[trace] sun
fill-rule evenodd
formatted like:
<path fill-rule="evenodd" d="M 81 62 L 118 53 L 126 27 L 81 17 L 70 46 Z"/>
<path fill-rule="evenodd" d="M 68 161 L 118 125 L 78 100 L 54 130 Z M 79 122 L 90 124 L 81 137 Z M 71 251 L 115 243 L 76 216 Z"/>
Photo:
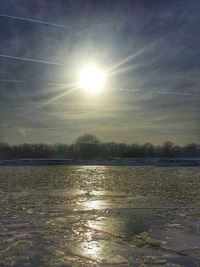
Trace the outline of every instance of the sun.
<path fill-rule="evenodd" d="M 79 76 L 79 87 L 88 92 L 94 94 L 99 92 L 103 89 L 105 82 L 106 78 L 106 74 L 102 69 L 97 66 L 91 66 L 93 65 L 89 66 L 88 66 L 82 69 Z"/>

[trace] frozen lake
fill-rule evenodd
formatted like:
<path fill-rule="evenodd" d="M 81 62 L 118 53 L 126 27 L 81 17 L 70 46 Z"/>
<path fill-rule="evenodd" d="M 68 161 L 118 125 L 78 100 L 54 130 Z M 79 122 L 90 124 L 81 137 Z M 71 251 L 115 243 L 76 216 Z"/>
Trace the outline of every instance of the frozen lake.
<path fill-rule="evenodd" d="M 107 266 L 192 266 L 200 266 L 200 168 L 169 168 L 147 167 L 136 167 L 72 166 L 43 166 L 41 167 L 0 167 L 0 266 L 32 267 Z"/>

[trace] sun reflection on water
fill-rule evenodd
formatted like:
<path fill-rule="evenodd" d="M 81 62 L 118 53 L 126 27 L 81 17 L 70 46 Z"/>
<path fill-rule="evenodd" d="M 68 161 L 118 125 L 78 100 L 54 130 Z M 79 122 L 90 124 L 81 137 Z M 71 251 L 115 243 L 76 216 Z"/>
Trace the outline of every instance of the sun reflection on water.
<path fill-rule="evenodd" d="M 81 246 L 82 251 L 86 257 L 90 257 L 94 259 L 95 258 L 99 258 L 100 254 L 101 256 L 102 250 L 103 249 L 101 244 L 99 244 L 99 242 L 94 241 L 92 242 L 84 242 Z"/>
<path fill-rule="evenodd" d="M 90 210 L 98 210 L 108 208 L 108 203 L 106 201 L 100 200 L 92 200 L 90 201 L 86 201 L 82 203 L 81 202 L 81 207 L 82 205 L 83 209 Z"/>

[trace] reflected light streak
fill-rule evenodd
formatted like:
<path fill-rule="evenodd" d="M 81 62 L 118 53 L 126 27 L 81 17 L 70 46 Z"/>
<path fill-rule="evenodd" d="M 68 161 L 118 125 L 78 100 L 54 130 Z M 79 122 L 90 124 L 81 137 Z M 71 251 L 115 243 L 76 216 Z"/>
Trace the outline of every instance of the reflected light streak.
<path fill-rule="evenodd" d="M 96 259 L 97 259 L 101 256 L 103 249 L 103 248 L 102 244 L 99 243 L 95 241 L 91 241 L 93 242 L 87 242 L 87 243 L 85 242 L 81 244 L 80 249 L 82 252 L 81 254 L 85 255 L 83 256 L 85 257 L 96 261 Z"/>
<path fill-rule="evenodd" d="M 101 209 L 103 203 L 101 202 L 103 201 L 98 200 L 95 200 L 87 202 L 87 207 L 91 208 L 92 209 Z"/>
<path fill-rule="evenodd" d="M 105 200 L 90 200 L 82 202 L 79 204 L 82 206 L 83 210 L 98 210 L 105 209 L 109 208 L 108 202 Z"/>

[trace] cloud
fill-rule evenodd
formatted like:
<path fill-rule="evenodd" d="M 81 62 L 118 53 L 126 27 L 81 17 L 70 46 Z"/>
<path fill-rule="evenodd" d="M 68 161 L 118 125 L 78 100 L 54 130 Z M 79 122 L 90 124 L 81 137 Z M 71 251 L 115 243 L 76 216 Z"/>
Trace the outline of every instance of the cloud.
<path fill-rule="evenodd" d="M 20 137 L 26 137 L 28 133 L 28 130 L 23 128 L 18 128 L 17 127 L 16 132 Z"/>

